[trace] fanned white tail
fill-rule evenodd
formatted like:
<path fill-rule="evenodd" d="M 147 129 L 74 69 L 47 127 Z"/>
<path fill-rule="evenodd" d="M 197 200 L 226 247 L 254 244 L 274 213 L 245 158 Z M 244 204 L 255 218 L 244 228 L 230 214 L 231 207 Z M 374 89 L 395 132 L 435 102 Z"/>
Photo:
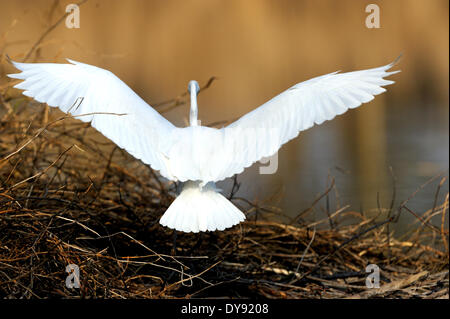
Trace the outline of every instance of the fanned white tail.
<path fill-rule="evenodd" d="M 245 215 L 235 206 L 219 192 L 214 183 L 210 182 L 201 188 L 199 182 L 186 182 L 180 194 L 170 206 L 161 218 L 160 223 L 164 226 L 181 231 L 187 232 L 191 232 L 223 230 L 233 226 L 241 222 L 245 219 Z"/>

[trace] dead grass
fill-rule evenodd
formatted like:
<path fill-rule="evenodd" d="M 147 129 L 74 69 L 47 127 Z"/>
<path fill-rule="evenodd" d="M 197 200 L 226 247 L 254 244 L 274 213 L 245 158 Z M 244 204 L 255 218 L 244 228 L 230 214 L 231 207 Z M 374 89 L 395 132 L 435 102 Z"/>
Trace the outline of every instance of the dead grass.
<path fill-rule="evenodd" d="M 448 217 L 448 193 L 443 203 L 435 202 L 429 211 L 420 216 L 407 207 L 409 198 L 399 206 L 380 210 L 380 217 L 369 218 L 360 213 L 343 208 L 330 213 L 327 219 L 313 223 L 305 221 L 313 209 L 306 209 L 290 223 L 270 222 L 271 209 L 234 197 L 234 202 L 245 210 L 248 218 L 246 222 L 228 231 L 196 234 L 175 233 L 159 225 L 158 220 L 173 200 L 175 185 L 163 183 L 155 172 L 109 142 L 87 125 L 56 112 L 46 113 L 45 107 L 21 96 L 7 85 L 1 91 L 0 122 L 0 295 L 5 298 L 173 298 L 207 297 L 328 298 L 448 298 L 448 227 L 444 226 Z M 400 239 L 393 238 L 388 228 L 401 212 L 417 214 L 417 222 L 412 231 Z M 81 289 L 69 289 L 65 287 L 66 267 L 71 263 L 80 267 Z M 374 263 L 381 268 L 381 288 L 367 289 L 365 267 Z M 431 217 L 441 215 L 442 226 L 431 225 Z M 164 105 L 184 103 L 182 96 Z M 319 200 L 325 200 L 328 193 L 336 186 L 332 184 Z M 348 225 L 349 217 L 358 221 Z"/>

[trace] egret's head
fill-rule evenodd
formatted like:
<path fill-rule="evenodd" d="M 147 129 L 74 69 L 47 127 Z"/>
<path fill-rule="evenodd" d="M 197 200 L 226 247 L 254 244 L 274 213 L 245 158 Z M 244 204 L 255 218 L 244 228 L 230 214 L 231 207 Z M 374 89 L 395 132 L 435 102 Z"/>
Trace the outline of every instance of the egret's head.
<path fill-rule="evenodd" d="M 193 80 L 191 81 L 190 81 L 188 85 L 188 89 L 189 93 L 195 92 L 195 94 L 199 94 L 197 93 L 201 90 L 200 89 L 198 82 L 194 80 Z"/>

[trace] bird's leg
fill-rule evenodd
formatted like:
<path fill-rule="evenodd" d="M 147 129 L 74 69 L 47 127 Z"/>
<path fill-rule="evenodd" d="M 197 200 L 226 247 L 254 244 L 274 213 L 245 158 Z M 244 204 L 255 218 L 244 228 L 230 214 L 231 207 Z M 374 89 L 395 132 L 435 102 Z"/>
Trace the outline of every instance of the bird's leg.
<path fill-rule="evenodd" d="M 174 230 L 173 235 L 173 246 L 171 250 L 171 255 L 174 256 L 176 255 L 176 244 L 177 236 L 177 232 L 178 231 Z"/>

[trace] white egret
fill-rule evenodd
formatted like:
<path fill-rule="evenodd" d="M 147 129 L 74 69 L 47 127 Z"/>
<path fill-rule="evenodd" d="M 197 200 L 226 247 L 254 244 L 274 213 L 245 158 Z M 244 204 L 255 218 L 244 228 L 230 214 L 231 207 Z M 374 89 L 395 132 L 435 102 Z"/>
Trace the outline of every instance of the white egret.
<path fill-rule="evenodd" d="M 395 82 L 383 78 L 400 71 L 387 72 L 396 62 L 381 67 L 345 73 L 334 72 L 297 84 L 229 125 L 220 129 L 198 125 L 197 95 L 200 87 L 196 81 L 189 81 L 190 104 L 190 127 L 176 127 L 164 118 L 110 71 L 68 59 L 70 64 L 42 63 L 22 63 L 12 62 L 21 72 L 8 77 L 25 80 L 14 87 L 24 90 L 23 94 L 52 107 L 58 107 L 64 112 L 74 115 L 89 114 L 78 118 L 85 122 L 90 122 L 93 127 L 136 158 L 149 165 L 167 179 L 184 183 L 181 192 L 160 219 L 162 225 L 181 231 L 188 232 L 223 230 L 245 220 L 245 215 L 215 188 L 216 182 L 240 173 L 261 158 L 273 155 L 283 144 L 296 137 L 300 132 L 372 100 L 374 96 L 385 91 L 384 87 Z M 74 106 L 75 101 L 82 98 L 81 104 Z"/>

